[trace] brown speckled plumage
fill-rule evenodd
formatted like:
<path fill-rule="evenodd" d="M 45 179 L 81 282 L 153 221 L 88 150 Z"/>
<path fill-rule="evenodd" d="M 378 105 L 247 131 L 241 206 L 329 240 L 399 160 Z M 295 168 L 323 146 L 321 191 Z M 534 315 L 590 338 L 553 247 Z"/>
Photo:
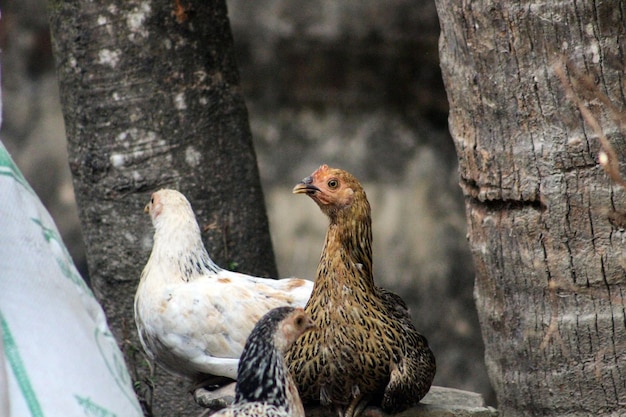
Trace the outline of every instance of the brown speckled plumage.
<path fill-rule="evenodd" d="M 404 301 L 396 294 L 375 286 L 372 271 L 372 241 L 370 207 L 365 192 L 357 180 L 349 173 L 323 165 L 294 188 L 294 193 L 307 193 L 329 218 L 330 222 L 311 297 L 305 308 L 318 328 L 301 336 L 287 353 L 287 363 L 297 383 L 303 403 L 319 403 L 336 408 L 342 417 L 353 417 L 359 414 L 367 404 L 379 405 L 387 412 L 397 412 L 419 401 L 429 391 L 435 372 L 435 359 L 425 338 L 415 329 Z"/>

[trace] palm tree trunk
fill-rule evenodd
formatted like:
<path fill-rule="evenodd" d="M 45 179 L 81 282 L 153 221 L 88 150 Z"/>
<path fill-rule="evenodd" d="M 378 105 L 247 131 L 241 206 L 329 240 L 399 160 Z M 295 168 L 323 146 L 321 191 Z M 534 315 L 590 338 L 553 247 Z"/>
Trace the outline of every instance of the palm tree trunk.
<path fill-rule="evenodd" d="M 450 104 L 449 124 L 459 159 L 460 183 L 465 195 L 470 244 L 476 269 L 475 296 L 486 348 L 486 362 L 503 416 L 618 415 L 626 403 L 626 282 L 624 248 L 625 229 L 613 220 L 626 210 L 625 191 L 611 180 L 597 160 L 603 137 L 614 146 L 616 158 L 626 161 L 626 147 L 623 134 L 604 100 L 620 109 L 626 105 L 623 80 L 626 51 L 626 7 L 622 1 L 594 2 L 516 2 L 436 0 L 441 26 L 440 50 L 442 70 Z"/>

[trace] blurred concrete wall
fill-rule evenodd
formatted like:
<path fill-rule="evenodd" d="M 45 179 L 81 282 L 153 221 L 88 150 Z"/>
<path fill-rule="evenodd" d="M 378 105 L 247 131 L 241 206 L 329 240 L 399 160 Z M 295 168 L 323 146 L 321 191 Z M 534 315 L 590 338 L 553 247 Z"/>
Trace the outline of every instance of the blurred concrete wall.
<path fill-rule="evenodd" d="M 272 236 L 281 275 L 313 278 L 324 238 L 326 219 L 308 198 L 290 194 L 294 184 L 323 163 L 349 170 L 364 183 L 373 208 L 375 269 L 377 283 L 397 291 L 409 302 L 416 325 L 428 338 L 439 361 L 436 384 L 481 392 L 492 405 L 494 400 L 483 362 L 483 347 L 473 301 L 473 270 L 466 242 L 464 206 L 458 184 L 455 151 L 447 129 L 447 102 L 439 72 L 437 46 L 439 30 L 434 2 L 402 0 L 363 1 L 228 0 L 242 80 L 271 222 Z M 43 0 L 6 0 L 1 4 L 0 41 L 2 63 L 3 123 L 1 138 L 54 216 L 77 263 L 84 268 L 84 254 L 66 159 L 65 140 Z"/>

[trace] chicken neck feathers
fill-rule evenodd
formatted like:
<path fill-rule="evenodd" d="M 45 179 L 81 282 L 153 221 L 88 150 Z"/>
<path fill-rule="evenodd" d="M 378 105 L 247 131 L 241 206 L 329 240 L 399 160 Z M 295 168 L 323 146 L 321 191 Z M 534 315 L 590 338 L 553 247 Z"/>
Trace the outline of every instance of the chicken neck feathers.
<path fill-rule="evenodd" d="M 190 205 L 181 200 L 173 202 L 172 207 L 163 207 L 156 215 L 152 215 L 155 232 L 152 252 L 145 269 L 146 275 L 155 267 L 161 270 L 156 276 L 165 282 L 177 282 L 181 280 L 187 282 L 201 277 L 219 273 L 222 269 L 213 262 L 205 248 L 201 238 L 200 229 Z M 159 205 L 169 204 L 159 201 Z"/>

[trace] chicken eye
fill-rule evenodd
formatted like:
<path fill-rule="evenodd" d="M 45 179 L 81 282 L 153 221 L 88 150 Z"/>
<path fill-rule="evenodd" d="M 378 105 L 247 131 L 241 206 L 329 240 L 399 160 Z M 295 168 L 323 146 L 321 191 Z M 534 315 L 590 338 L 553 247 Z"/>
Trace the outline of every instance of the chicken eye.
<path fill-rule="evenodd" d="M 338 184 L 338 180 L 336 179 L 332 179 L 328 181 L 327 184 L 331 189 L 333 189 L 337 188 Z"/>
<path fill-rule="evenodd" d="M 302 317 L 298 317 L 295 321 L 295 322 L 298 327 L 302 326 L 303 322 L 303 318 Z"/>

